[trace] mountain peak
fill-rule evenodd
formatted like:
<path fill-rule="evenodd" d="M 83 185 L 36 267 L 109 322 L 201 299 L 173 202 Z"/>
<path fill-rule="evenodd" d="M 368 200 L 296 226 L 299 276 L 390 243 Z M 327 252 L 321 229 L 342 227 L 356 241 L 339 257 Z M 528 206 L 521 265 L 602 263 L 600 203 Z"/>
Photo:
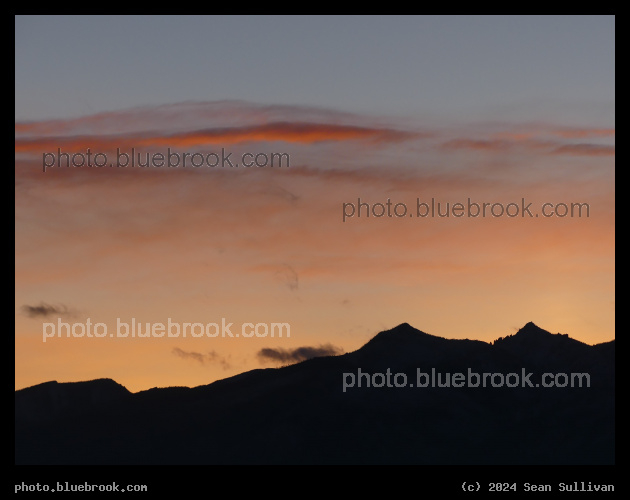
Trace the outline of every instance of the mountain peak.
<path fill-rule="evenodd" d="M 388 330 L 382 331 L 377 334 L 363 346 L 360 350 L 364 352 L 369 351 L 373 348 L 377 348 L 379 353 L 384 349 L 392 349 L 396 351 L 401 349 L 406 350 L 412 345 L 426 345 L 428 343 L 438 342 L 446 339 L 429 334 L 417 329 L 406 322 Z"/>
<path fill-rule="evenodd" d="M 554 334 L 537 326 L 537 325 L 530 321 L 521 328 L 515 334 L 504 337 L 500 337 L 493 342 L 493 345 L 521 354 L 525 352 L 538 352 L 538 355 L 549 355 L 559 350 L 563 351 L 565 356 L 574 349 L 583 349 L 586 344 L 571 338 L 566 334 L 558 333 Z"/>
<path fill-rule="evenodd" d="M 536 334 L 540 335 L 541 334 L 546 334 L 550 335 L 551 333 L 539 327 L 531 321 L 524 325 L 521 329 L 519 329 L 516 335 L 521 335 L 525 334 L 527 335 Z"/>
<path fill-rule="evenodd" d="M 408 323 L 404 322 L 395 327 L 388 330 L 382 331 L 375 336 L 372 340 L 379 339 L 379 340 L 396 338 L 399 339 L 412 338 L 416 338 L 424 336 L 433 337 L 433 336 L 415 328 Z"/>

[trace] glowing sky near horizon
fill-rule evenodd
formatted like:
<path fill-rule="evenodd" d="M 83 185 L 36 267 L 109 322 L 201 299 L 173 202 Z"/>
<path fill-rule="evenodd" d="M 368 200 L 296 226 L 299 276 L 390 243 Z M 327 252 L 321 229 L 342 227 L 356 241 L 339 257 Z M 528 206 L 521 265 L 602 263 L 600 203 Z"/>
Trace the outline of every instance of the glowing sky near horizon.
<path fill-rule="evenodd" d="M 136 17 L 20 17 L 16 18 L 15 174 L 16 178 L 16 389 L 49 380 L 72 381 L 109 377 L 135 391 L 156 386 L 201 385 L 251 369 L 276 365 L 261 361 L 259 350 L 331 345 L 346 352 L 357 349 L 378 332 L 405 322 L 433 335 L 489 341 L 510 334 L 530 321 L 554 333 L 561 332 L 592 345 L 614 339 L 614 184 L 615 172 L 614 17 Z M 117 147 L 148 152 L 214 152 L 289 153 L 290 168 L 104 169 L 42 169 L 42 153 L 100 151 L 113 155 Z M 232 322 L 237 332 L 241 323 L 289 322 L 290 339 L 250 338 L 123 339 L 54 338 L 42 343 L 42 324 L 59 318 L 69 322 L 102 322 L 115 332 L 116 320 L 149 322 Z M 519 203 L 524 197 L 536 213 L 542 203 L 589 203 L 590 218 L 577 218 L 342 218 L 342 203 L 402 201 L 414 215 L 418 196 L 422 201 Z"/>

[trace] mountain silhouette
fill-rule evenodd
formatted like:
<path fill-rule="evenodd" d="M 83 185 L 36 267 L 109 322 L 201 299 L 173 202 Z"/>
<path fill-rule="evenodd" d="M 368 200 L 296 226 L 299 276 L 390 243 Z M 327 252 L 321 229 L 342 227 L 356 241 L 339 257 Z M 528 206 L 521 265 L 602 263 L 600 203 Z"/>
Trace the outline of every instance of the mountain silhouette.
<path fill-rule="evenodd" d="M 158 388 L 132 393 L 109 378 L 79 383 L 50 382 L 15 391 L 15 460 L 17 464 L 614 464 L 614 407 L 615 341 L 591 346 L 560 334 L 552 334 L 529 322 L 515 334 L 490 343 L 464 339 L 447 339 L 424 333 L 405 323 L 380 333 L 356 351 L 337 356 L 318 357 L 280 368 L 257 369 L 203 386 Z M 431 387 L 417 387 L 418 370 L 430 377 L 432 369 L 444 377 L 448 374 L 488 373 L 530 375 L 534 386 L 544 373 L 565 374 L 570 382 L 572 373 L 589 373 L 591 387 L 507 387 Z M 407 386 L 396 387 L 392 381 L 400 383 L 406 375 Z M 392 378 L 384 383 L 388 368 Z"/>

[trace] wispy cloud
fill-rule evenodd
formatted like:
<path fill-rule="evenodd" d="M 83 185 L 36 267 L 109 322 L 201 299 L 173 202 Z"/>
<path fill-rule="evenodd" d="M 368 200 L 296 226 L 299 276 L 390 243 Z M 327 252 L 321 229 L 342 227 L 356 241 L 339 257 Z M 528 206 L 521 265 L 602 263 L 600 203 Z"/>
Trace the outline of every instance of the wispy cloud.
<path fill-rule="evenodd" d="M 285 285 L 286 285 L 291 292 L 297 292 L 299 285 L 299 278 L 297 273 L 294 268 L 287 264 L 283 264 L 279 269 L 275 271 L 275 276 Z"/>
<path fill-rule="evenodd" d="M 615 156 L 615 146 L 583 143 L 584 144 L 576 144 L 562 145 L 553 150 L 553 154 L 561 155 L 566 154 L 580 156 Z"/>
<path fill-rule="evenodd" d="M 62 304 L 60 305 L 53 305 L 42 302 L 37 305 L 24 305 L 20 307 L 23 313 L 30 318 L 44 318 L 54 316 L 72 316 L 75 314 L 68 307 Z"/>
<path fill-rule="evenodd" d="M 581 144 L 559 142 L 556 140 L 518 139 L 514 138 L 508 139 L 480 139 L 460 138 L 447 141 L 442 144 L 442 148 L 446 150 L 470 150 L 488 152 L 520 152 L 536 153 L 544 155 L 600 156 L 615 156 L 615 145 L 585 143 Z"/>
<path fill-rule="evenodd" d="M 225 370 L 230 369 L 231 365 L 227 357 L 222 356 L 213 350 L 206 353 L 202 353 L 191 351 L 185 351 L 177 347 L 172 349 L 172 353 L 184 359 L 191 359 L 203 365 L 207 363 L 215 363 L 220 365 Z"/>

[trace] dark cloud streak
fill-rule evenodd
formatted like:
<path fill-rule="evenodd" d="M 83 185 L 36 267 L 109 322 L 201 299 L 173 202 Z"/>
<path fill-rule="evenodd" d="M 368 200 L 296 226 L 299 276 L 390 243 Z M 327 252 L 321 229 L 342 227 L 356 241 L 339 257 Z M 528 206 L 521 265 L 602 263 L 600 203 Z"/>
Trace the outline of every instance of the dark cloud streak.
<path fill-rule="evenodd" d="M 191 359 L 196 361 L 203 365 L 207 363 L 214 363 L 218 364 L 225 370 L 232 368 L 227 358 L 221 356 L 214 351 L 210 351 L 205 354 L 197 352 L 191 351 L 185 351 L 177 347 L 172 349 L 172 353 L 184 359 Z"/>
<path fill-rule="evenodd" d="M 21 308 L 25 315 L 30 318 L 44 318 L 52 316 L 72 316 L 73 314 L 68 307 L 62 304 L 60 305 L 52 305 L 42 302 L 38 305 L 30 305 L 24 304 Z"/>
<path fill-rule="evenodd" d="M 305 346 L 292 349 L 276 348 L 264 348 L 259 351 L 257 355 L 261 362 L 270 362 L 295 363 L 316 357 L 340 355 L 344 352 L 341 348 L 328 344 L 316 346 Z"/>

